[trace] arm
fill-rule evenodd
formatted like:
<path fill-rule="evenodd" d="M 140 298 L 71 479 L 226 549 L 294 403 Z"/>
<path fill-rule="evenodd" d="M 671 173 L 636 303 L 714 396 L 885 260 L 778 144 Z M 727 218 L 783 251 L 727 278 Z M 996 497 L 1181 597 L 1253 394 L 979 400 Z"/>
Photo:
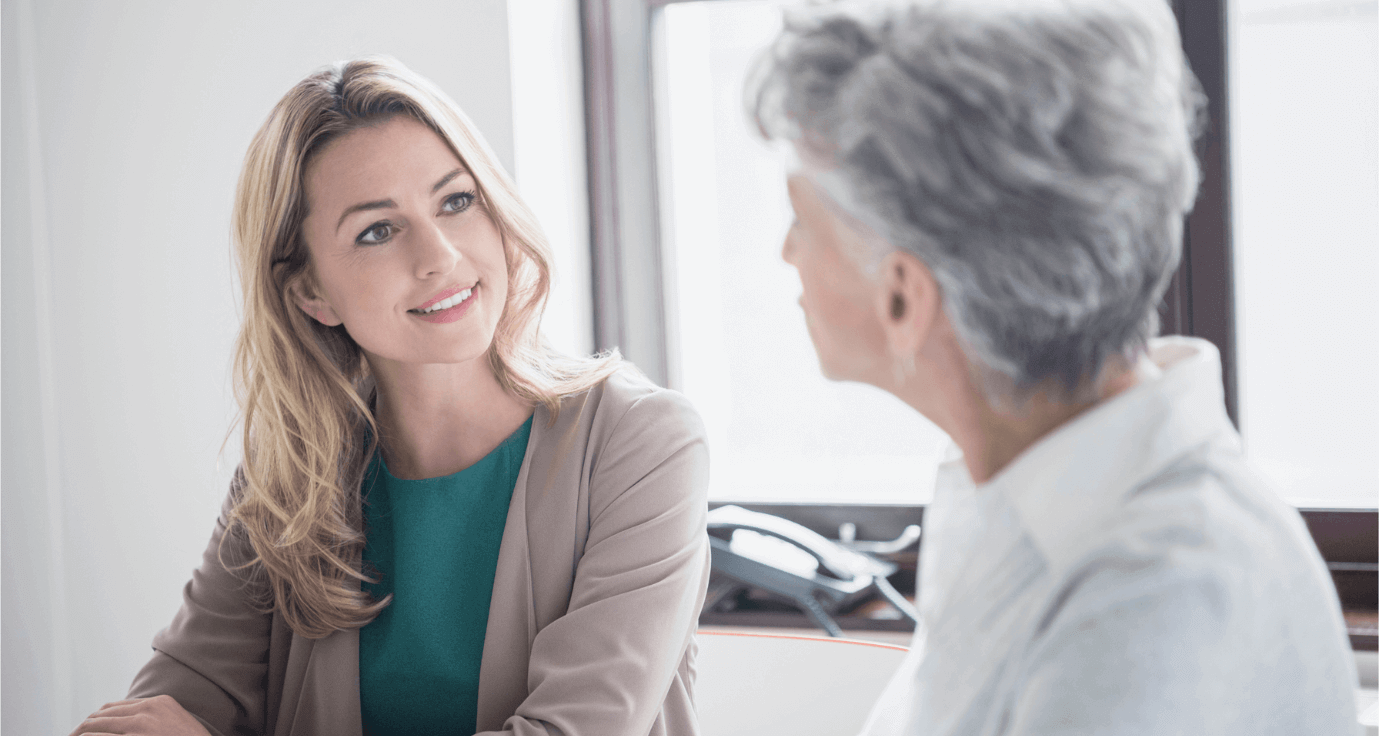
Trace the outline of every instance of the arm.
<path fill-rule="evenodd" d="M 707 582 L 709 559 L 706 531 L 708 454 L 704 430 L 696 412 L 681 395 L 662 391 L 645 396 L 633 404 L 611 432 L 596 461 L 590 481 L 589 500 L 590 528 L 585 550 L 577 565 L 568 612 L 538 633 L 533 642 L 528 669 L 529 694 L 500 733 L 515 736 L 608 736 L 649 734 L 695 629 Z"/>
<path fill-rule="evenodd" d="M 267 676 L 271 615 L 258 609 L 253 602 L 263 591 L 262 584 L 246 583 L 250 572 L 226 570 L 251 558 L 252 552 L 247 540 L 236 532 L 224 543 L 222 565 L 221 540 L 225 535 L 228 515 L 239 495 L 243 478 L 238 470 L 200 565 L 184 589 L 184 602 L 169 627 L 158 633 L 153 640 L 154 655 L 135 677 L 128 695 L 129 699 L 168 695 L 216 736 L 263 733 L 265 726 L 265 680 Z"/>

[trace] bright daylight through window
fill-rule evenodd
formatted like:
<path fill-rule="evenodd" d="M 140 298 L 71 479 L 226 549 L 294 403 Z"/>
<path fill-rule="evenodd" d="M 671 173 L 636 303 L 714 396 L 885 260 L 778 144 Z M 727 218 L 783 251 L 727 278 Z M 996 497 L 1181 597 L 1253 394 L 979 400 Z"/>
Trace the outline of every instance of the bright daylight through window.
<path fill-rule="evenodd" d="M 782 240 L 793 215 L 785 191 L 785 164 L 753 131 L 742 106 L 744 78 L 755 55 L 780 32 L 780 5 L 767 2 L 675 3 L 665 8 L 655 37 L 663 233 L 671 318 L 672 384 L 690 397 L 705 419 L 713 452 L 711 499 L 744 501 L 922 503 L 930 499 L 938 460 L 951 442 L 943 432 L 890 395 L 868 386 L 823 379 L 797 300 L 801 288 L 794 270 L 780 259 Z"/>
<path fill-rule="evenodd" d="M 887 394 L 866 385 L 832 383 L 822 377 L 796 299 L 801 288 L 792 269 L 780 260 L 781 241 L 792 216 L 785 191 L 783 162 L 753 132 L 742 105 L 744 79 L 754 57 L 781 28 L 778 2 L 676 2 L 663 8 L 654 37 L 662 227 L 670 311 L 671 381 L 700 407 L 714 448 L 713 499 L 745 501 L 923 503 L 931 497 L 935 466 L 950 442 L 942 432 Z M 1379 498 L 1379 388 L 1372 375 L 1379 362 L 1379 261 L 1378 53 L 1375 3 L 1325 0 L 1238 0 L 1229 5 L 1232 165 L 1241 422 L 1248 455 L 1287 500 L 1301 506 L 1375 506 Z"/>
<path fill-rule="evenodd" d="M 1241 423 L 1248 457 L 1290 503 L 1307 507 L 1348 506 L 1374 508 L 1379 502 L 1379 340 L 1379 149 L 1379 3 L 1359 1 L 1237 0 L 1230 7 L 1234 214 Z"/>

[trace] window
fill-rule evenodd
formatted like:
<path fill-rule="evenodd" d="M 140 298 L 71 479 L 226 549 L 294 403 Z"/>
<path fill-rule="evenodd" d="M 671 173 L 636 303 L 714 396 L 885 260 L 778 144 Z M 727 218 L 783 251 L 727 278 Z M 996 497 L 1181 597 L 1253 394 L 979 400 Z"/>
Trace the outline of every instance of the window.
<path fill-rule="evenodd" d="M 595 207 L 595 253 L 600 347 L 619 345 L 655 379 L 684 391 L 701 407 L 715 446 L 715 499 L 923 504 L 933 466 L 947 439 L 889 396 L 867 387 L 823 380 L 793 299 L 799 284 L 777 253 L 789 215 L 780 161 L 750 130 L 742 106 L 743 77 L 753 57 L 780 30 L 780 1 L 676 2 L 669 0 L 590 0 L 584 4 L 591 146 Z M 1186 230 L 1183 265 L 1163 304 L 1164 331 L 1207 337 L 1222 350 L 1229 412 L 1240 426 L 1253 459 L 1291 500 L 1302 506 L 1374 507 L 1379 499 L 1379 469 L 1369 449 L 1379 445 L 1379 391 L 1363 374 L 1379 357 L 1379 291 L 1365 281 L 1378 271 L 1376 240 L 1376 4 L 1322 0 L 1232 0 L 1231 4 L 1174 0 L 1186 51 L 1210 101 L 1211 124 L 1198 146 L 1205 182 Z M 1325 377 L 1302 385 L 1289 384 L 1298 375 Z"/>
<path fill-rule="evenodd" d="M 1237 0 L 1233 6 L 1230 53 L 1232 169 L 1241 430 L 1252 465 L 1271 479 L 1284 497 L 1299 506 L 1375 507 L 1379 493 L 1379 387 L 1373 379 L 1379 359 L 1379 150 L 1379 27 L 1375 2 Z"/>
<path fill-rule="evenodd" d="M 798 305 L 800 286 L 796 272 L 779 257 L 783 236 L 793 216 L 784 187 L 786 172 L 778 154 L 752 131 L 742 105 L 745 76 L 753 58 L 780 32 L 779 2 L 748 1 L 670 4 L 661 12 L 652 41 L 659 154 L 662 248 L 668 303 L 670 384 L 689 396 L 704 417 L 714 455 L 712 500 L 841 503 L 922 503 L 929 500 L 939 457 L 949 443 L 946 434 L 889 394 L 862 384 L 833 382 L 823 378 Z"/>

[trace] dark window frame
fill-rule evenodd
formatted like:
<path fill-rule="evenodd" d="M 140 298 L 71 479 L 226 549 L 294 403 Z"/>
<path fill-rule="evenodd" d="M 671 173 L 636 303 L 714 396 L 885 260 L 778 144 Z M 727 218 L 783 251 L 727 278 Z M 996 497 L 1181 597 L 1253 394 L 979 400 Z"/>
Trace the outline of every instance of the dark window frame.
<path fill-rule="evenodd" d="M 665 5 L 695 0 L 580 0 L 583 43 L 596 350 L 618 347 L 654 381 L 666 386 L 672 370 L 661 258 L 652 46 L 657 11 Z M 1220 350 L 1227 415 L 1239 426 L 1231 200 L 1226 0 L 1171 0 L 1188 60 L 1208 100 L 1204 130 L 1196 146 L 1203 176 L 1195 207 L 1185 223 L 1182 258 L 1160 307 L 1161 333 L 1196 336 L 1209 340 Z M 1330 568 L 1344 608 L 1375 611 L 1379 563 L 1379 509 L 1299 509 Z M 893 539 L 907 524 L 922 523 L 923 505 L 816 504 L 783 502 L 738 504 L 789 518 L 833 539 L 844 522 L 856 525 L 858 539 Z M 806 625 L 802 614 L 758 616 L 742 620 L 708 614 L 705 623 L 749 623 L 753 625 Z M 1350 632 L 1354 648 L 1374 650 L 1378 640 L 1372 628 Z M 913 593 L 913 557 L 895 582 L 902 592 Z M 844 626 L 869 627 L 864 621 L 843 621 Z M 899 622 L 870 628 L 904 628 Z"/>
<path fill-rule="evenodd" d="M 1209 340 L 1220 350 L 1226 410 L 1232 421 L 1239 427 L 1230 166 L 1229 106 L 1227 71 L 1228 50 L 1226 0 L 1171 0 L 1187 60 L 1207 98 L 1205 127 L 1195 145 L 1202 175 L 1198 198 L 1185 224 L 1180 265 L 1169 286 L 1161 308 L 1161 333 L 1195 336 Z"/>

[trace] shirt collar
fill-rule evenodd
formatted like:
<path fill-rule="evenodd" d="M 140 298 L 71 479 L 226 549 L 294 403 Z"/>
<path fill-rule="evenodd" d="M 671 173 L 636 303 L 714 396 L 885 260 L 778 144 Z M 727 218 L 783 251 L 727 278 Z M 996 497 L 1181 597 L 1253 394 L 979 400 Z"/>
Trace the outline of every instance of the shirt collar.
<path fill-rule="evenodd" d="M 1218 350 L 1208 341 L 1196 338 L 1166 337 L 1149 341 L 1149 358 L 1163 372 L 1088 410 L 1040 439 L 976 491 L 1000 494 L 1009 500 L 1038 549 L 1055 569 L 1067 566 L 1082 552 L 1094 534 L 1132 491 L 1190 449 L 1212 439 L 1224 439 L 1239 448 L 1239 438 L 1225 412 Z"/>

